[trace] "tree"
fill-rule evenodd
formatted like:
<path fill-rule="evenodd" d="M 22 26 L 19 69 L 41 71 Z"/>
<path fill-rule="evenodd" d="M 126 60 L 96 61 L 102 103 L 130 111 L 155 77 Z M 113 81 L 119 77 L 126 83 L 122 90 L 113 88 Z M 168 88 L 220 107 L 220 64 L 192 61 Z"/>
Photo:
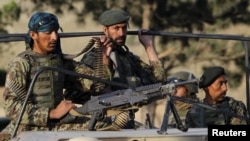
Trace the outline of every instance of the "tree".
<path fill-rule="evenodd" d="M 7 33 L 9 32 L 5 29 L 7 25 L 12 25 L 13 22 L 18 20 L 20 15 L 21 10 L 19 6 L 18 6 L 13 0 L 8 3 L 4 5 L 3 6 L 0 10 L 0 34 Z M 2 48 L 0 48 L 0 53 L 2 53 Z"/>
<path fill-rule="evenodd" d="M 0 10 L 0 33 L 7 33 L 7 29 L 6 31 L 5 26 L 10 25 L 15 21 L 17 21 L 19 18 L 21 10 L 19 6 L 12 0 L 12 1 L 4 5 L 3 6 Z"/>

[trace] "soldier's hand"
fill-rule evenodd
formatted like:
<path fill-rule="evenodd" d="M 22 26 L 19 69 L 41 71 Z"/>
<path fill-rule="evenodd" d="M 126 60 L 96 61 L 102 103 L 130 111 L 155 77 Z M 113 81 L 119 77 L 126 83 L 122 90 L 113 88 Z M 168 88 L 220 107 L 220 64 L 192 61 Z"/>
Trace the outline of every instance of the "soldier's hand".
<path fill-rule="evenodd" d="M 108 66 L 110 61 L 110 57 L 109 57 L 112 50 L 112 48 L 113 44 L 111 39 L 105 36 L 101 36 L 100 39 L 101 42 L 103 47 L 103 63 Z"/>
<path fill-rule="evenodd" d="M 103 47 L 103 53 L 107 56 L 109 56 L 111 52 L 112 48 L 112 46 L 113 44 L 111 39 L 105 36 L 101 36 L 100 39 L 101 42 Z"/>
<path fill-rule="evenodd" d="M 141 29 L 140 28 L 138 36 L 141 43 L 143 45 L 148 56 L 148 59 L 151 61 L 160 61 L 158 57 L 155 49 L 153 40 L 153 36 L 149 35 L 143 35 L 143 32 L 147 32 L 149 30 Z"/>
<path fill-rule="evenodd" d="M 75 104 L 68 100 L 65 100 L 61 101 L 59 105 L 56 105 L 58 106 L 54 109 L 50 110 L 49 114 L 49 118 L 52 119 L 59 119 L 68 113 L 71 109 L 76 108 Z"/>
<path fill-rule="evenodd" d="M 145 48 L 149 47 L 153 47 L 153 37 L 150 35 L 143 35 L 142 36 L 143 32 L 147 32 L 148 30 L 143 29 L 139 29 L 138 34 L 139 32 L 138 37 L 140 42 Z"/>

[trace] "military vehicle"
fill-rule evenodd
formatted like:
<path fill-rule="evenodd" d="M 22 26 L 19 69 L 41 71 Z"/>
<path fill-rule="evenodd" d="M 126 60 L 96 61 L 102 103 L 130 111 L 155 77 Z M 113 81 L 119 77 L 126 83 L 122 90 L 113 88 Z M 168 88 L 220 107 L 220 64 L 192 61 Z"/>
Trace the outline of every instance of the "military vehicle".
<path fill-rule="evenodd" d="M 119 91 L 119 98 L 116 92 L 109 93 L 103 97 L 101 96 L 96 99 L 93 99 L 90 103 L 96 105 L 91 108 L 79 108 L 77 112 L 94 115 L 93 113 L 101 109 L 108 110 L 109 108 L 118 107 L 131 106 L 140 102 L 142 99 L 144 103 L 150 102 L 150 98 L 156 98 L 156 100 L 164 97 L 167 101 L 165 109 L 165 113 L 162 119 L 162 123 L 160 128 L 154 128 L 151 124 L 150 120 L 144 125 L 137 129 L 122 129 L 118 131 L 96 131 L 93 129 L 93 125 L 90 124 L 89 131 L 26 131 L 16 135 L 16 130 L 12 133 L 0 133 L 0 141 L 49 141 L 85 141 L 89 140 L 116 141 L 161 141 L 165 140 L 172 141 L 179 141 L 183 140 L 188 141 L 208 141 L 208 128 L 188 128 L 180 122 L 179 116 L 171 100 L 175 98 L 178 100 L 195 104 L 203 105 L 194 101 L 183 99 L 179 99 L 169 95 L 175 91 L 176 86 L 193 82 L 198 80 L 187 81 L 178 83 L 158 84 L 151 85 L 150 87 L 146 86 L 147 87 L 142 86 L 139 90 L 134 90 L 129 88 L 123 91 Z M 195 38 L 223 39 L 230 40 L 239 40 L 244 42 L 246 53 L 246 65 L 248 69 L 248 45 L 247 43 L 250 39 L 244 37 L 232 35 L 223 35 L 201 34 L 179 33 L 171 33 L 151 31 L 145 34 L 165 36 L 171 36 Z M 23 41 L 25 34 L 8 34 L 6 35 L 0 35 L 0 42 Z M 103 35 L 103 32 L 85 32 L 83 33 L 59 33 L 61 38 L 84 36 L 92 36 Z M 39 70 L 35 76 L 38 76 L 40 72 L 46 70 L 57 71 L 59 72 L 86 78 L 93 79 L 92 77 L 61 69 L 58 69 L 50 67 L 44 67 Z M 175 128 L 169 128 L 168 123 L 169 111 L 173 112 L 177 125 Z M 25 100 L 15 129 L 17 129 L 22 118 L 27 101 Z M 10 121 L 6 118 L 0 118 L 0 129 L 2 130 Z M 248 89 L 249 80 L 247 79 L 247 107 L 249 110 L 249 87 Z M 34 78 L 29 89 L 26 99 L 27 100 L 30 94 L 30 90 L 32 89 L 32 85 L 36 79 Z M 128 34 L 134 35 L 139 33 L 136 31 L 129 31 Z M 120 100 L 122 98 L 128 98 L 128 101 Z M 136 95 L 131 95 L 136 91 Z M 92 116 L 91 120 L 96 120 Z M 247 76 L 250 74 L 246 71 Z M 133 96 L 133 100 L 129 98 Z M 105 100 L 100 101 L 101 98 Z M 95 124 L 95 121 L 91 122 Z M 100 79 L 98 80 L 104 82 Z M 142 92 L 140 92 L 142 88 Z"/>

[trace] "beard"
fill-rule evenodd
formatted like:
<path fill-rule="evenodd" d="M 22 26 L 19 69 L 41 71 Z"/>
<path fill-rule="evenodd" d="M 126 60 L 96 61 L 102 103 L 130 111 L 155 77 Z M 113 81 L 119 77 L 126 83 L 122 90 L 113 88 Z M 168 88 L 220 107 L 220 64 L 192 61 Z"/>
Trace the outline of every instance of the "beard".
<path fill-rule="evenodd" d="M 113 43 L 117 46 L 121 46 L 125 45 L 126 37 L 124 36 L 120 36 L 122 37 L 118 37 L 114 39 L 113 38 Z"/>

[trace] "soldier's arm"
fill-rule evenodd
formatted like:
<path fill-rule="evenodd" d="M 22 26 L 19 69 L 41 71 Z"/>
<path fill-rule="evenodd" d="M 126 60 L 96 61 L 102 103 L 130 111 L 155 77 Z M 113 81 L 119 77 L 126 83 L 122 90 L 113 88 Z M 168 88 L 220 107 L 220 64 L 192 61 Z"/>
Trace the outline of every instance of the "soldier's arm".
<path fill-rule="evenodd" d="M 93 80 L 85 78 L 79 78 L 80 82 L 85 94 L 97 95 L 95 94 L 99 93 L 103 93 L 107 87 L 106 85 L 100 89 L 99 88 L 101 87 L 94 87 L 95 83 Z M 75 72 L 83 74 L 94 77 L 96 77 L 98 72 L 96 71 L 92 68 L 85 64 L 81 62 L 77 63 L 75 68 Z M 101 79 L 106 80 L 111 80 L 112 76 L 112 73 L 109 67 L 109 66 L 104 65 L 103 75 Z"/>
<path fill-rule="evenodd" d="M 236 101 L 238 102 L 234 102 L 236 103 L 232 105 L 233 111 L 234 112 L 239 115 L 244 117 L 249 118 L 249 114 L 245 105 L 242 101 Z M 231 124 L 234 125 L 243 125 L 250 124 L 250 123 L 249 123 L 245 120 L 233 117 L 231 120 Z"/>
<path fill-rule="evenodd" d="M 7 75 L 6 80 L 4 96 L 4 107 L 6 114 L 6 116 L 12 120 L 12 121 L 16 121 L 18 118 L 24 101 L 27 94 L 28 89 L 29 85 L 27 78 L 29 78 L 30 71 L 30 67 L 28 63 L 25 59 L 19 58 L 17 57 L 13 62 L 9 63 Z M 24 114 L 22 117 L 21 124 L 35 125 L 40 126 L 46 126 L 48 117 L 49 108 L 43 108 L 39 107 L 35 104 L 32 102 L 32 98 L 30 98 L 24 112 Z"/>
<path fill-rule="evenodd" d="M 164 71 L 163 63 L 160 60 L 156 52 L 156 51 L 153 40 L 153 36 L 149 35 L 142 35 L 141 33 L 145 32 L 143 31 L 147 32 L 147 30 L 141 29 L 139 31 L 138 37 L 140 42 L 143 46 L 144 47 L 147 54 L 150 65 L 151 68 L 150 68 L 153 74 L 154 79 L 159 82 L 160 81 L 164 81 L 165 76 Z M 142 64 L 142 66 L 145 66 L 145 64 Z"/>
<path fill-rule="evenodd" d="M 161 61 L 152 61 L 148 62 L 151 64 L 148 64 L 144 62 L 137 56 L 132 53 L 129 54 L 129 55 L 133 62 L 134 68 L 136 72 L 136 74 L 140 77 L 142 82 L 144 85 L 147 84 L 162 82 L 164 82 L 165 76 L 164 69 L 162 64 Z M 147 82 L 148 81 L 150 82 Z"/>
<path fill-rule="evenodd" d="M 147 32 L 147 30 L 140 29 L 139 32 L 138 37 L 140 42 L 144 47 L 148 57 L 149 61 L 159 61 L 159 59 L 155 49 L 153 40 L 153 36 L 149 35 L 142 35 L 141 33 L 145 32 L 143 31 Z"/>
<path fill-rule="evenodd" d="M 163 65 L 161 61 L 149 61 L 152 68 L 152 69 L 154 76 L 157 81 L 164 81 L 165 76 L 164 69 Z"/>

